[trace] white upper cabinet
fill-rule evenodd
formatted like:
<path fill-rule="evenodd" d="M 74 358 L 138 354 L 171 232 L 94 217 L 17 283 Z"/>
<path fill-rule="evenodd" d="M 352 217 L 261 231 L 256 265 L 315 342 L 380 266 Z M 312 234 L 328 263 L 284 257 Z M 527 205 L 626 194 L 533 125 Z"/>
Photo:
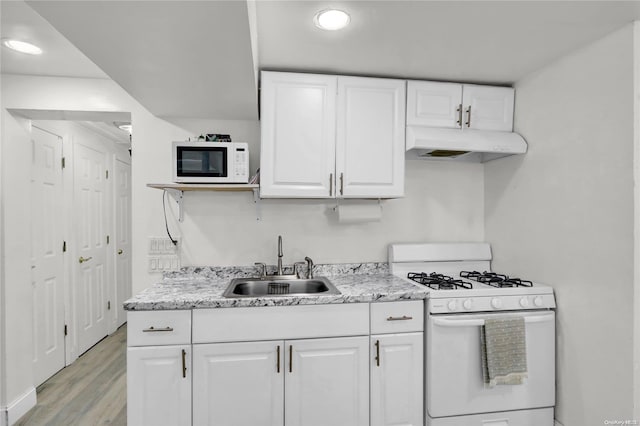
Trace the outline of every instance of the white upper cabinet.
<path fill-rule="evenodd" d="M 337 135 L 336 146 L 336 172 L 338 197 L 382 197 L 387 198 L 404 196 L 404 173 L 405 151 L 404 147 L 405 127 L 405 80 L 350 77 L 338 77 Z"/>
<path fill-rule="evenodd" d="M 407 84 L 407 125 L 412 125 L 447 128 L 461 128 L 460 113 L 462 106 L 462 85 L 454 83 L 447 83 L 419 81 L 409 81 Z"/>
<path fill-rule="evenodd" d="M 479 130 L 503 131 L 510 132 L 513 130 L 514 98 L 514 89 L 506 87 L 498 87 L 475 85 L 464 85 L 463 90 L 464 120 L 464 128 Z"/>
<path fill-rule="evenodd" d="M 404 182 L 405 81 L 401 80 L 272 72 L 263 72 L 261 86 L 261 196 L 288 198 L 388 198 L 404 196 Z"/>
<path fill-rule="evenodd" d="M 333 190 L 335 162 L 335 117 L 337 76 L 268 72 L 262 72 L 261 99 L 261 148 L 260 189 L 262 197 L 289 197 L 328 198 Z"/>
<path fill-rule="evenodd" d="M 514 88 L 503 87 L 421 81 L 409 81 L 407 88 L 407 125 L 446 128 L 499 131 L 511 132 L 513 128 L 514 96 Z"/>

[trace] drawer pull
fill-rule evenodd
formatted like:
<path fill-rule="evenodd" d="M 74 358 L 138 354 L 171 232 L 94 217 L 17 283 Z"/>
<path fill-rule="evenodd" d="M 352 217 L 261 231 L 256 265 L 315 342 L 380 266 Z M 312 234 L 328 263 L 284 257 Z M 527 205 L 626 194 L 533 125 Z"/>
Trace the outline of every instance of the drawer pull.
<path fill-rule="evenodd" d="M 404 316 L 400 317 L 395 317 L 391 316 L 387 318 L 387 321 L 395 321 L 412 320 L 413 318 L 414 317 L 402 315 Z"/>
<path fill-rule="evenodd" d="M 170 332 L 174 330 L 172 327 L 156 328 L 155 329 L 152 325 L 151 327 L 141 330 L 144 332 Z"/>

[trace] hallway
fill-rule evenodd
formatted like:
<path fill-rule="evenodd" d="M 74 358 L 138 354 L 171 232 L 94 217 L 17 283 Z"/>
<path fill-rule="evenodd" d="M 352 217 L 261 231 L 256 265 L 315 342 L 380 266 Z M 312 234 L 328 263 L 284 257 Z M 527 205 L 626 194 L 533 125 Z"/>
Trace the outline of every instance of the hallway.
<path fill-rule="evenodd" d="M 98 343 L 69 366 L 63 369 L 43 383 L 37 390 L 37 405 L 18 421 L 18 426 L 63 425 L 113 425 L 122 426 L 126 425 L 126 323 L 114 333 Z"/>

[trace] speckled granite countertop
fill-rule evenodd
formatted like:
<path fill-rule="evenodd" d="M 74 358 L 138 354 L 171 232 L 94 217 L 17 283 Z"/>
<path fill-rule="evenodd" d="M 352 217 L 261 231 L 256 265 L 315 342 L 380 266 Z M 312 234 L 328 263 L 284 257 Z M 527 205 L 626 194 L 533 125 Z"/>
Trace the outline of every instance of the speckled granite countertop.
<path fill-rule="evenodd" d="M 299 305 L 397 301 L 400 300 L 418 300 L 427 298 L 429 292 L 423 287 L 412 284 L 390 274 L 386 263 L 315 265 L 314 276 L 326 276 L 342 294 L 336 295 L 302 295 L 236 298 L 226 298 L 221 296 L 232 278 L 258 276 L 259 272 L 255 267 L 187 267 L 175 272 L 166 273 L 163 280 L 123 303 L 125 310 L 137 311 L 148 310 L 180 310 L 189 309 Z M 273 267 L 269 267 L 269 274 L 274 271 Z M 304 277 L 307 271 L 301 271 Z"/>

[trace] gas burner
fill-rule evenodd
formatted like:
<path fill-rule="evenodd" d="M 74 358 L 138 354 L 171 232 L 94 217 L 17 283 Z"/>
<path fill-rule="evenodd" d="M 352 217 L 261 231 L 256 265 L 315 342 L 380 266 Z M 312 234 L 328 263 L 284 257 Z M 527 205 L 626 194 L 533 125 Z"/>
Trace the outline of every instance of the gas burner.
<path fill-rule="evenodd" d="M 486 271 L 481 273 L 476 271 L 461 271 L 459 276 L 500 288 L 507 287 L 532 287 L 533 285 L 531 281 L 523 280 L 519 278 L 512 278 L 506 275 Z"/>
<path fill-rule="evenodd" d="M 406 276 L 413 281 L 435 290 L 454 290 L 459 288 L 470 289 L 473 287 L 471 283 L 465 282 L 461 280 L 456 280 L 452 277 L 441 274 L 433 273 L 428 274 L 426 273 L 413 273 L 411 272 Z"/>

